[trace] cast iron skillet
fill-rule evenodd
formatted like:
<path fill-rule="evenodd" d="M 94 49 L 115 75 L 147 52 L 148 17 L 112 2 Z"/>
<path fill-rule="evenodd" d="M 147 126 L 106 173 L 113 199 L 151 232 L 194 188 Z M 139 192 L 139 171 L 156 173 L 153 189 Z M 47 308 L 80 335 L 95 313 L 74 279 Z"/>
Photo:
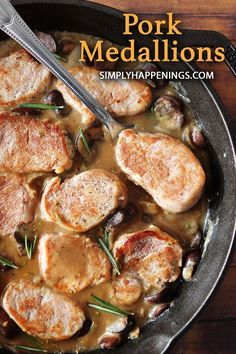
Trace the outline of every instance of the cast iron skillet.
<path fill-rule="evenodd" d="M 148 324 L 142 329 L 140 337 L 134 341 L 129 341 L 114 351 L 114 353 L 131 354 L 153 354 L 164 353 L 174 339 L 182 333 L 193 320 L 206 303 L 220 279 L 228 259 L 233 241 L 236 198 L 235 154 L 230 135 L 226 123 L 228 119 L 226 112 L 219 98 L 209 83 L 196 80 L 194 81 L 182 81 L 180 87 L 181 93 L 190 100 L 192 109 L 197 120 L 204 132 L 210 143 L 213 197 L 210 204 L 208 220 L 210 221 L 205 228 L 205 234 L 211 238 L 203 258 L 192 281 L 183 284 L 180 293 L 172 307 L 155 321 Z M 12 0 L 13 4 L 32 29 L 51 30 L 66 30 L 86 33 L 106 38 L 115 43 L 127 45 L 127 39 L 122 34 L 124 26 L 122 13 L 111 8 L 89 2 L 78 0 Z M 235 49 L 225 37 L 216 32 L 204 32 L 190 31 L 186 31 L 181 45 L 189 45 L 189 39 L 193 40 L 191 45 L 222 45 L 228 48 L 227 61 L 232 70 L 235 70 Z M 163 70 L 197 70 L 196 66 L 183 63 L 163 63 L 161 66 Z M 132 37 L 136 39 L 137 46 L 151 46 L 152 36 L 143 37 L 136 33 Z M 99 354 L 104 351 L 98 350 L 93 352 Z"/>

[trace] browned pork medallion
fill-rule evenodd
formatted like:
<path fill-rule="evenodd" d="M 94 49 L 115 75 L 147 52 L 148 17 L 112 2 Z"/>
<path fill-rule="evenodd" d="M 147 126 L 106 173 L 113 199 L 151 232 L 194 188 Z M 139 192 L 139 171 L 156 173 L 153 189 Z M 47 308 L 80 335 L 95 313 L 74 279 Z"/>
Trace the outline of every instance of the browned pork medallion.
<path fill-rule="evenodd" d="M 42 198 L 41 206 L 42 216 L 49 220 L 59 223 L 67 227 L 81 231 L 85 231 L 95 226 L 102 221 L 118 207 L 125 205 L 127 197 L 126 188 L 123 182 L 116 175 L 104 170 L 96 169 L 84 172 L 69 179 L 60 184 L 60 179 L 57 177 L 47 181 Z"/>
<path fill-rule="evenodd" d="M 140 282 L 146 290 L 152 286 L 161 287 L 167 283 L 175 281 L 179 276 L 182 263 L 182 254 L 183 252 L 179 242 L 166 233 L 154 226 L 150 226 L 148 229 L 128 234 L 123 235 L 114 243 L 114 255 L 121 265 L 122 274 L 114 283 L 114 287 L 115 295 L 120 302 L 127 304 L 134 302 L 139 298 L 140 290 Z"/>
<path fill-rule="evenodd" d="M 94 241 L 87 237 L 78 235 L 74 236 L 59 234 L 44 234 L 40 240 L 39 249 L 39 263 L 41 273 L 47 284 L 55 288 L 60 291 L 67 293 L 73 293 L 78 292 L 91 285 L 94 285 L 102 283 L 110 279 L 111 267 L 108 257 L 106 255 Z"/>
<path fill-rule="evenodd" d="M 72 166 L 72 149 L 69 140 L 62 129 L 56 124 L 39 120 L 24 116 L 18 116 L 17 114 L 6 112 L 2 112 L 0 115 L 0 130 L 1 134 L 0 147 L 0 171 L 3 172 L 28 173 L 33 172 L 49 172 L 55 170 L 55 172 L 60 173 L 68 169 Z"/>
<path fill-rule="evenodd" d="M 152 101 L 152 93 L 150 87 L 146 84 L 137 80 L 129 81 L 118 80 L 104 81 L 100 80 L 99 75 L 99 71 L 92 67 L 79 66 L 71 69 L 70 72 L 108 111 L 116 116 L 131 116 L 145 111 L 150 105 Z M 81 117 L 82 122 L 88 124 L 94 122 L 95 117 L 91 112 L 65 85 L 58 81 L 57 88 L 62 92 L 65 99 L 78 113 Z"/>
<path fill-rule="evenodd" d="M 83 312 L 79 305 L 71 300 L 44 287 L 37 286 L 26 281 L 22 280 L 23 281 L 11 283 L 6 290 L 3 297 L 3 307 L 9 315 L 18 325 L 23 331 L 34 336 L 44 339 L 62 340 L 70 337 L 82 328 L 85 317 Z"/>
<path fill-rule="evenodd" d="M 0 46 L 0 227 L 0 344 L 16 352 L 24 351 L 59 352 L 79 352 L 97 349 L 112 349 L 139 336 L 144 325 L 160 316 L 164 316 L 170 306 L 175 306 L 176 294 L 180 292 L 183 281 L 191 281 L 201 257 L 204 234 L 202 230 L 206 218 L 209 196 L 205 181 L 210 170 L 207 143 L 202 132 L 195 122 L 190 106 L 180 97 L 176 88 L 171 82 L 149 82 L 133 80 L 100 80 L 100 70 L 127 70 L 123 62 L 114 63 L 91 61 L 79 62 L 80 40 L 86 40 L 91 50 L 96 44 L 97 38 L 83 34 L 63 32 L 46 33 L 38 32 L 38 37 L 74 76 L 117 120 L 134 125 L 132 129 L 123 130 L 117 139 L 112 140 L 107 129 L 96 118 L 93 113 L 45 68 L 11 40 L 3 41 Z M 140 63 L 128 68 L 134 70 L 148 70 L 147 66 Z M 105 40 L 106 47 L 113 45 Z"/>
<path fill-rule="evenodd" d="M 171 212 L 182 212 L 187 210 L 193 206 L 198 201 L 202 194 L 205 182 L 205 174 L 200 163 L 188 147 L 178 140 L 170 136 L 158 133 L 153 134 L 147 133 L 137 133 L 132 130 L 125 130 L 120 134 L 116 148 L 116 155 L 117 161 L 120 167 L 128 176 L 131 180 L 140 185 L 149 192 L 157 203 L 164 209 Z"/>
<path fill-rule="evenodd" d="M 34 218 L 34 213 L 36 205 L 36 196 L 35 191 L 32 190 L 27 183 L 25 178 L 12 174 L 6 175 L 0 175 L 0 235 L 7 235 L 13 233 L 19 225 L 31 222 Z"/>
<path fill-rule="evenodd" d="M 17 104 L 25 102 L 33 99 L 44 92 L 47 88 L 50 83 L 51 78 L 51 74 L 45 67 L 40 64 L 29 54 L 25 50 L 21 50 L 14 52 L 10 55 L 0 60 L 0 80 L 1 84 L 0 97 L 0 103 L 1 107 L 8 106 L 13 106 Z"/>

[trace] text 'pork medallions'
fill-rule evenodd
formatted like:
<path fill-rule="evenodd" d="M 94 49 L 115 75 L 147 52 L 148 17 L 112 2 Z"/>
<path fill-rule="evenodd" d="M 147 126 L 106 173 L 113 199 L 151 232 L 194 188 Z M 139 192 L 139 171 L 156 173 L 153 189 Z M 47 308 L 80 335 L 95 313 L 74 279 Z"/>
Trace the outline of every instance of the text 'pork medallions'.
<path fill-rule="evenodd" d="M 125 206 L 127 199 L 127 191 L 125 186 L 121 179 L 114 174 L 105 170 L 99 169 L 93 169 L 74 176 L 66 180 L 61 185 L 59 177 L 48 180 L 45 187 L 41 202 L 41 208 L 42 216 L 47 220 L 57 222 L 68 228 L 80 231 L 86 231 L 98 224 L 111 214 L 114 209 L 121 206 Z"/>

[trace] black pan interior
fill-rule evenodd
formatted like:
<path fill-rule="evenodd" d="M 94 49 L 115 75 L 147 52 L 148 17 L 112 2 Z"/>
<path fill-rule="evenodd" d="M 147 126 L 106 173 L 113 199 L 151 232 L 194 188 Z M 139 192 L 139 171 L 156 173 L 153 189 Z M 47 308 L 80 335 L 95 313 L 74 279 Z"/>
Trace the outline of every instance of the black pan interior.
<path fill-rule="evenodd" d="M 226 123 L 227 115 L 217 95 L 208 82 L 194 81 L 182 81 L 179 90 L 191 102 L 191 106 L 198 122 L 210 142 L 212 162 L 212 189 L 214 197 L 211 202 L 209 212 L 209 222 L 206 226 L 206 235 L 211 233 L 211 240 L 207 247 L 203 260 L 200 264 L 192 282 L 184 284 L 180 293 L 173 306 L 162 316 L 154 322 L 148 324 L 143 330 L 139 339 L 127 343 L 114 351 L 115 353 L 128 354 L 152 354 L 163 353 L 174 339 L 182 332 L 198 313 L 205 304 L 220 278 L 224 269 L 233 242 L 236 198 L 235 171 L 234 163 L 235 159 L 233 147 Z M 28 1 L 16 0 L 11 2 L 16 5 L 19 12 L 32 29 L 51 30 L 63 30 L 81 32 L 106 38 L 115 43 L 126 45 L 129 38 L 122 37 L 123 23 L 122 14 L 118 11 L 88 2 L 75 0 L 44 0 Z M 161 68 L 168 70 L 193 70 L 197 67 L 181 63 L 176 64 L 166 63 Z M 151 37 L 140 37 L 137 32 L 134 36 L 139 46 L 151 46 Z M 104 352 L 97 350 L 97 354 Z"/>

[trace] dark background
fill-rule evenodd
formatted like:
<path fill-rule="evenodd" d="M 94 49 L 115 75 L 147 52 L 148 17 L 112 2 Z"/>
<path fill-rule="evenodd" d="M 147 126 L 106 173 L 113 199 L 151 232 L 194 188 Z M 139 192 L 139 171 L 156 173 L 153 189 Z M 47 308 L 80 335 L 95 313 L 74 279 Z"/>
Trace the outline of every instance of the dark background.
<path fill-rule="evenodd" d="M 206 309 L 202 312 L 200 316 L 188 330 L 176 343 L 170 350 L 168 354 L 236 354 L 236 255 L 234 251 L 229 264 L 228 268 L 222 281 L 212 298 Z M 181 19 L 183 28 L 196 29 L 206 29 L 218 31 L 226 35 L 236 46 L 236 0 L 200 0 L 194 1 L 182 0 L 95 0 L 97 2 L 117 8 L 121 10 L 133 12 L 138 14 L 142 17 L 149 19 L 155 19 L 162 18 L 165 13 L 169 11 L 174 12 L 176 18 Z M 230 127 L 232 133 L 236 136 L 236 80 L 231 73 L 227 66 L 223 63 L 218 64 L 201 64 L 203 70 L 214 70 L 215 74 L 215 78 L 212 83 L 222 100 L 231 118 Z"/>

